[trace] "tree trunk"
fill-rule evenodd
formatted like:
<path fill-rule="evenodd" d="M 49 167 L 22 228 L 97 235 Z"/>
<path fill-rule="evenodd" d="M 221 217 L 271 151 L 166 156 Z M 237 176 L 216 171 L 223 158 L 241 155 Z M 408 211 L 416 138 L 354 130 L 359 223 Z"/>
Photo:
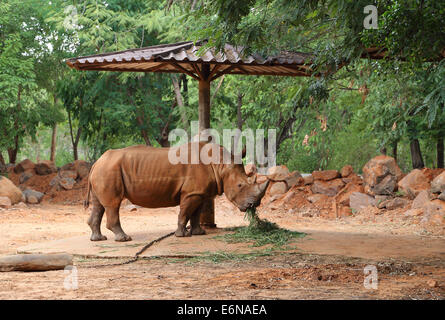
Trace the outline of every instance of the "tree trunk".
<path fill-rule="evenodd" d="M 74 138 L 73 131 L 71 116 L 71 114 L 68 110 L 68 117 L 69 123 L 70 133 L 73 149 L 73 153 L 74 161 L 78 160 L 78 145 L 80 138 L 81 133 L 82 131 L 82 127 L 81 129 L 80 125 Z"/>
<path fill-rule="evenodd" d="M 392 153 L 393 157 L 397 163 L 397 156 L 398 156 L 397 152 L 398 146 L 398 142 L 394 142 L 392 146 Z"/>
<path fill-rule="evenodd" d="M 412 165 L 413 169 L 419 169 L 424 168 L 424 164 L 421 152 L 419 140 L 417 139 L 413 139 L 410 143 L 410 148 L 412 161 Z"/>
<path fill-rule="evenodd" d="M 188 121 L 184 106 L 184 101 L 181 92 L 178 80 L 176 76 L 177 75 L 173 75 L 171 76 L 173 85 L 178 107 L 180 112 L 181 120 L 183 127 L 183 129 L 187 130 L 188 126 Z"/>
<path fill-rule="evenodd" d="M 52 128 L 51 146 L 50 155 L 50 161 L 55 161 L 56 147 L 57 128 L 57 124 L 54 124 Z"/>
<path fill-rule="evenodd" d="M 444 168 L 444 141 L 443 137 L 439 137 L 437 140 L 436 150 L 437 154 L 437 168 Z"/>
<path fill-rule="evenodd" d="M 146 145 L 148 146 L 152 146 L 151 142 L 150 141 L 146 130 L 142 128 L 143 127 L 143 123 L 144 121 L 141 116 L 137 116 L 139 117 L 135 117 L 138 123 L 140 127 L 141 125 L 141 134 L 144 140 Z"/>
<path fill-rule="evenodd" d="M 380 153 L 384 155 L 387 155 L 387 149 L 384 145 L 380 150 Z"/>
<path fill-rule="evenodd" d="M 2 152 L 0 150 L 0 165 L 6 165 Z"/>
<path fill-rule="evenodd" d="M 14 125 L 16 132 L 16 134 L 14 138 L 14 148 L 8 148 L 8 152 L 9 160 L 10 163 L 15 163 L 16 161 L 19 145 L 18 140 L 19 142 L 19 132 L 18 134 L 19 127 L 18 118 L 20 113 L 21 107 L 21 94 L 22 88 L 20 84 L 18 88 L 17 99 L 17 109 L 15 115 L 16 116 L 15 120 Z"/>

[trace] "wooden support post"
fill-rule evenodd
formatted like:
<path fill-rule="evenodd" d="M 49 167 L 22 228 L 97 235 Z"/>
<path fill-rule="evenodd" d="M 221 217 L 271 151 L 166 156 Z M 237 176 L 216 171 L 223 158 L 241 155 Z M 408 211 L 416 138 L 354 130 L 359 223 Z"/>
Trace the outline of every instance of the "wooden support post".
<path fill-rule="evenodd" d="M 200 134 L 203 130 L 210 128 L 210 86 L 211 82 L 210 75 L 210 68 L 209 64 L 202 64 L 201 71 L 201 77 L 199 81 L 199 130 Z M 200 221 L 202 226 L 209 228 L 216 228 L 215 220 L 214 207 L 214 200 L 205 200 L 202 206 L 201 211 L 201 216 Z"/>

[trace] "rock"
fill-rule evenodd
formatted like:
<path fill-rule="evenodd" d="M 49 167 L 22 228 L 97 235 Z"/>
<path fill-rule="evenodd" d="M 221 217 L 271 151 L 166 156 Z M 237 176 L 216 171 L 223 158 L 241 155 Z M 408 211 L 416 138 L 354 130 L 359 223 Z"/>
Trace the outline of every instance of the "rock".
<path fill-rule="evenodd" d="M 35 170 L 38 175 L 47 175 L 58 171 L 53 161 L 45 160 L 43 160 L 35 165 Z"/>
<path fill-rule="evenodd" d="M 433 180 L 431 183 L 431 192 L 434 193 L 440 193 L 445 191 L 445 171 L 439 175 L 435 178 Z"/>
<path fill-rule="evenodd" d="M 19 177 L 19 183 L 22 184 L 26 182 L 28 180 L 34 175 L 31 171 L 28 170 L 28 171 L 21 173 Z"/>
<path fill-rule="evenodd" d="M 14 185 L 14 183 L 7 178 L 3 176 L 0 176 L 0 197 L 8 197 L 13 205 L 21 201 L 24 201 L 24 195 L 23 195 L 21 190 Z"/>
<path fill-rule="evenodd" d="M 79 178 L 82 179 L 88 176 L 91 168 L 91 165 L 87 162 L 83 160 L 77 160 L 75 161 L 74 162 L 74 168 L 77 172 Z"/>
<path fill-rule="evenodd" d="M 314 194 L 312 195 L 307 197 L 307 200 L 312 203 L 317 203 L 324 202 L 329 200 L 329 196 L 328 196 L 324 194 Z"/>
<path fill-rule="evenodd" d="M 244 167 L 247 177 L 248 175 L 249 177 L 257 173 L 257 169 L 255 165 L 256 164 L 248 164 L 245 166 Z"/>
<path fill-rule="evenodd" d="M 392 210 L 406 206 L 408 203 L 409 202 L 405 199 L 401 198 L 396 198 L 388 200 L 387 200 L 380 203 L 376 206 L 380 209 L 383 208 L 389 209 L 387 210 Z"/>
<path fill-rule="evenodd" d="M 346 178 L 347 177 L 353 173 L 353 167 L 350 165 L 346 165 L 340 170 L 340 174 L 342 178 Z"/>
<path fill-rule="evenodd" d="M 424 209 L 424 216 L 421 222 L 425 225 L 429 225 L 442 226 L 445 224 L 445 201 L 440 200 L 436 199 L 429 202 L 425 204 Z"/>
<path fill-rule="evenodd" d="M 353 214 L 351 208 L 348 206 L 340 206 L 337 211 L 337 216 L 340 217 L 347 217 L 352 215 Z"/>
<path fill-rule="evenodd" d="M 342 190 L 341 194 L 337 195 L 337 203 L 343 206 L 345 206 L 349 207 L 350 203 L 350 197 L 353 192 L 358 192 L 363 193 L 364 189 L 362 185 L 356 185 L 351 183 L 346 185 L 344 189 Z"/>
<path fill-rule="evenodd" d="M 131 212 L 136 211 L 138 211 L 136 210 L 142 207 L 132 204 L 125 206 L 125 209 Z"/>
<path fill-rule="evenodd" d="M 304 181 L 304 185 L 308 185 L 313 183 L 314 181 L 312 174 L 308 175 L 303 177 Z"/>
<path fill-rule="evenodd" d="M 0 174 L 3 173 L 7 173 L 7 166 L 2 164 L 1 162 L 0 165 Z"/>
<path fill-rule="evenodd" d="M 414 209 L 411 209 L 405 212 L 404 215 L 404 216 L 408 217 L 412 217 L 422 215 L 424 211 L 422 208 L 418 208 Z"/>
<path fill-rule="evenodd" d="M 314 180 L 318 180 L 327 181 L 335 179 L 340 177 L 340 173 L 336 170 L 326 170 L 322 171 L 313 171 L 312 174 Z"/>
<path fill-rule="evenodd" d="M 20 173 L 24 172 L 28 170 L 34 170 L 35 166 L 35 165 L 31 160 L 27 159 L 26 159 L 22 161 L 14 167 L 14 172 L 16 173 Z"/>
<path fill-rule="evenodd" d="M 30 189 L 26 189 L 23 193 L 25 197 L 27 203 L 34 204 L 40 203 L 44 195 L 43 193 Z"/>
<path fill-rule="evenodd" d="M 25 209 L 29 207 L 23 202 L 20 202 L 13 207 L 18 208 L 20 208 Z"/>
<path fill-rule="evenodd" d="M 257 174 L 256 177 L 256 183 L 260 184 L 266 182 L 268 180 L 267 177 L 267 176 L 259 174 Z"/>
<path fill-rule="evenodd" d="M 279 166 L 275 166 L 268 169 L 268 173 L 267 175 L 270 180 L 277 181 L 283 181 L 288 177 L 290 173 L 287 167 L 283 165 Z"/>
<path fill-rule="evenodd" d="M 58 183 L 60 186 L 66 190 L 71 190 L 76 182 L 74 179 L 70 178 L 60 178 L 59 182 Z"/>
<path fill-rule="evenodd" d="M 62 171 L 66 171 L 75 170 L 74 163 L 68 163 L 64 165 L 59 169 Z"/>
<path fill-rule="evenodd" d="M 10 208 L 12 205 L 11 201 L 8 197 L 2 196 L 0 198 L 0 208 Z"/>
<path fill-rule="evenodd" d="M 287 184 L 284 182 L 280 181 L 278 182 L 274 182 L 270 188 L 269 193 L 272 196 L 276 195 L 280 195 L 286 193 L 288 190 Z"/>
<path fill-rule="evenodd" d="M 424 207 L 426 203 L 430 201 L 430 196 L 428 191 L 426 190 L 422 190 L 416 197 L 413 202 L 411 208 L 413 209 L 422 208 Z"/>
<path fill-rule="evenodd" d="M 445 191 L 443 191 L 438 197 L 439 200 L 445 201 Z"/>
<path fill-rule="evenodd" d="M 341 179 L 336 179 L 334 180 L 327 181 L 319 180 L 315 180 L 312 186 L 311 187 L 312 192 L 315 193 L 319 193 L 324 194 L 330 196 L 335 196 L 345 184 L 344 183 Z"/>
<path fill-rule="evenodd" d="M 369 206 L 375 206 L 375 199 L 372 197 L 364 193 L 356 192 L 352 192 L 349 199 L 351 209 L 358 211 Z"/>
<path fill-rule="evenodd" d="M 71 178 L 75 180 L 78 176 L 78 175 L 77 171 L 73 170 L 63 170 L 59 171 L 58 176 L 61 178 Z"/>
<path fill-rule="evenodd" d="M 398 166 L 394 158 L 387 156 L 383 155 L 379 155 L 367 162 L 363 168 L 363 179 L 365 187 L 365 192 L 372 195 L 391 195 L 394 191 L 396 187 L 397 183 L 402 177 L 402 172 Z"/>
<path fill-rule="evenodd" d="M 361 177 L 354 173 L 351 173 L 349 176 L 342 178 L 342 181 L 347 184 L 349 183 L 358 184 L 360 185 L 363 184 L 363 179 Z"/>
<path fill-rule="evenodd" d="M 405 193 L 410 199 L 414 199 L 422 190 L 430 190 L 430 184 L 426 176 L 422 172 L 422 171 L 418 169 L 414 169 L 407 175 L 401 180 L 398 183 L 399 190 Z"/>
<path fill-rule="evenodd" d="M 49 185 L 53 187 L 54 186 L 58 186 L 59 184 L 59 182 L 61 178 L 59 176 L 55 176 L 50 182 Z"/>
<path fill-rule="evenodd" d="M 288 189 L 292 188 L 293 186 L 303 184 L 304 180 L 299 172 L 296 170 L 289 174 L 288 177 L 285 178 L 285 181 L 287 185 Z"/>

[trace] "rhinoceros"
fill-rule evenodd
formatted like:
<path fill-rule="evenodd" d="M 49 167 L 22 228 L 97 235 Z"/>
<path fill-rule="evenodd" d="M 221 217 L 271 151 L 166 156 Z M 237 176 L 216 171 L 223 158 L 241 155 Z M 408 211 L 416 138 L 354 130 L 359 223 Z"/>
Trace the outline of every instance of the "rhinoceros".
<path fill-rule="evenodd" d="M 114 233 L 116 241 L 131 241 L 131 237 L 124 232 L 121 226 L 119 215 L 119 209 L 122 201 L 125 197 L 132 203 L 143 207 L 152 208 L 170 207 L 180 205 L 178 225 L 175 235 L 179 237 L 205 234 L 205 230 L 200 227 L 200 213 L 204 202 L 213 200 L 215 196 L 225 194 L 228 199 L 242 211 L 246 211 L 250 207 L 258 206 L 264 194 L 269 182 L 257 184 L 254 176 L 247 176 L 242 164 L 235 164 L 234 156 L 223 147 L 218 145 L 212 145 L 208 154 L 212 155 L 212 150 L 218 150 L 220 157 L 219 161 L 205 164 L 200 158 L 198 162 L 189 161 L 173 164 L 169 159 L 169 152 L 177 153 L 180 147 L 167 148 L 156 148 L 143 145 L 138 145 L 125 148 L 106 151 L 96 162 L 92 167 L 88 180 L 88 190 L 84 208 L 88 208 L 90 199 L 92 204 L 92 208 L 88 223 L 92 230 L 91 241 L 98 241 L 108 239 L 101 233 L 100 224 L 105 211 L 107 218 L 107 223 L 106 227 Z M 201 151 L 204 146 L 211 144 L 200 142 L 192 142 L 181 147 L 186 149 L 191 154 L 196 146 Z M 223 156 L 229 154 L 229 161 L 223 161 Z M 190 229 L 185 227 L 190 220 Z M 189 154 L 188 160 L 192 160 Z"/>

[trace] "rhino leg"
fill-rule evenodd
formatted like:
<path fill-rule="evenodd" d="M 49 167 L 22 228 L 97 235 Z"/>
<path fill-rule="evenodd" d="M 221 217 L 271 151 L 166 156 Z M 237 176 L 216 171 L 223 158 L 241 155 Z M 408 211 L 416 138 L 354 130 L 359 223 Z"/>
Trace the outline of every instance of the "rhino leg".
<path fill-rule="evenodd" d="M 191 225 L 191 234 L 194 235 L 202 235 L 206 234 L 206 232 L 202 227 L 201 229 L 200 221 L 201 209 L 201 205 L 193 214 L 191 217 L 190 221 Z"/>
<path fill-rule="evenodd" d="M 186 229 L 187 223 L 191 218 L 193 214 L 200 206 L 202 202 L 202 198 L 199 196 L 193 196 L 187 197 L 187 196 L 181 199 L 180 208 L 180 212 L 178 218 L 178 228 L 175 233 L 175 236 L 179 237 L 192 236 L 192 231 Z"/>
<path fill-rule="evenodd" d="M 91 241 L 98 241 L 107 240 L 106 236 L 102 235 L 100 228 L 101 222 L 105 209 L 100 203 L 95 195 L 93 193 L 92 198 L 92 205 L 93 205 L 91 213 L 89 218 L 87 222 L 90 227 L 92 231 L 92 234 L 90 238 Z"/>
<path fill-rule="evenodd" d="M 133 239 L 125 233 L 122 228 L 120 223 L 119 212 L 119 207 L 105 207 L 105 211 L 107 218 L 107 228 L 112 231 L 115 235 L 115 241 L 121 242 L 130 241 Z"/>

